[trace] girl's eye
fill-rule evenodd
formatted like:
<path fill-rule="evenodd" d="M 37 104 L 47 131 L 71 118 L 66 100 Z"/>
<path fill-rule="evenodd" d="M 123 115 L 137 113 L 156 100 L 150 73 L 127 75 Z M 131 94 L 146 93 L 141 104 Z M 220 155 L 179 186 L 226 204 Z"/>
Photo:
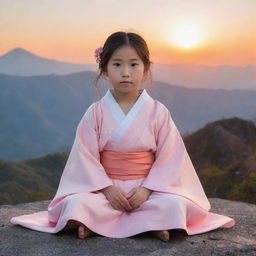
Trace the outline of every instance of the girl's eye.
<path fill-rule="evenodd" d="M 115 63 L 112 65 L 119 66 L 120 66 L 120 63 Z M 136 63 L 132 63 L 132 67 L 133 66 L 139 65 Z"/>

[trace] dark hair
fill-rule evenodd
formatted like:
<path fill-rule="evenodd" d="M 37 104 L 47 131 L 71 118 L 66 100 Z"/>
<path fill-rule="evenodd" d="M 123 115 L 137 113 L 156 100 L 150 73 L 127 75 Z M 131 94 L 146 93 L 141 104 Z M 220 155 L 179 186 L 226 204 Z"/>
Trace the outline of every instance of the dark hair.
<path fill-rule="evenodd" d="M 150 65 L 154 63 L 150 61 L 149 56 L 150 54 L 145 40 L 139 35 L 135 33 L 131 32 L 118 31 L 110 35 L 105 42 L 103 47 L 102 52 L 100 55 L 99 69 L 100 73 L 96 76 L 95 81 L 95 85 L 97 89 L 97 84 L 100 77 L 102 76 L 103 72 L 107 72 L 107 65 L 111 57 L 115 50 L 122 46 L 128 45 L 134 48 L 144 64 L 144 72 L 148 72 L 150 76 L 150 80 L 152 83 L 152 74 L 150 69 Z"/>

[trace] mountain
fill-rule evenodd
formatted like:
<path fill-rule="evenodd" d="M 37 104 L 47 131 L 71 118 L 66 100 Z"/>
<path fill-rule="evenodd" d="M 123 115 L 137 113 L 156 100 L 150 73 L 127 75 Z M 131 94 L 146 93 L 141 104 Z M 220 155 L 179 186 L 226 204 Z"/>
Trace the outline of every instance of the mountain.
<path fill-rule="evenodd" d="M 231 118 L 229 119 L 219 120 L 206 125 L 197 131 L 191 134 L 184 139 L 188 153 L 197 169 L 200 178 L 208 196 L 211 197 L 219 197 L 234 200 L 256 203 L 256 126 L 252 121 L 248 121 L 237 118 Z"/>
<path fill-rule="evenodd" d="M 185 86 L 189 88 L 198 88 L 225 89 L 229 90 L 233 89 L 250 90 L 256 90 L 256 65 L 238 66 L 223 65 L 212 67 L 212 66 L 189 64 L 156 64 L 153 70 L 153 75 L 156 80 L 161 82 L 170 83 L 174 85 L 180 85 Z"/>
<path fill-rule="evenodd" d="M 78 72 L 88 70 L 96 71 L 96 65 L 84 64 L 74 64 L 41 57 L 26 50 L 18 47 L 14 49 L 1 56 L 0 57 L 0 73 L 5 74 L 11 75 L 30 76 L 40 75 L 61 74 L 66 74 Z"/>
<path fill-rule="evenodd" d="M 10 161 L 0 160 L 0 204 L 4 204 L 8 202 L 12 202 L 15 204 L 21 202 L 27 202 L 37 200 L 42 200 L 51 198 L 54 194 L 58 185 L 60 177 L 65 165 L 68 156 L 67 153 L 57 153 L 59 154 L 54 154 L 35 159 L 31 159 L 24 161 L 16 163 Z"/>
<path fill-rule="evenodd" d="M 215 197 L 252 203 L 256 204 L 256 127 L 252 122 L 236 118 L 230 118 L 209 123 L 197 131 L 187 136 L 183 137 L 184 143 L 193 164 L 208 197 Z M 58 186 L 60 178 L 66 163 L 69 153 L 57 153 L 48 155 L 38 158 L 15 162 L 0 160 L 0 204 L 12 204 L 51 199 L 54 195 Z"/>
<path fill-rule="evenodd" d="M 177 86 L 184 86 L 188 88 L 202 88 L 223 89 L 232 90 L 230 89 L 252 90 L 256 90 L 256 66 L 252 65 L 242 66 L 232 66 L 228 65 L 212 66 L 189 64 L 171 64 L 153 63 L 152 68 L 153 80 Z M 10 51 L 0 57 L 0 73 L 9 75 L 32 76 L 39 75 L 62 74 L 62 75 L 84 71 L 86 70 L 96 72 L 97 70 L 97 64 L 77 64 L 64 62 L 45 58 L 32 53 L 24 49 L 18 47 Z"/>
<path fill-rule="evenodd" d="M 94 95 L 94 87 L 85 85 L 91 85 L 95 74 L 90 71 L 73 75 L 60 76 L 54 75 L 30 77 L 21 77 L 4 75 L 0 75 L 0 117 L 1 121 L 0 132 L 0 143 L 2 146 L 0 149 L 0 158 L 5 159 L 22 159 L 30 157 L 36 157 L 50 153 L 68 150 L 73 140 L 76 126 L 92 100 L 96 100 L 97 95 Z"/>
<path fill-rule="evenodd" d="M 28 77 L 20 76 L 13 76 L 0 74 L 0 118 L 1 122 L 0 129 L 0 159 L 17 160 L 40 156 L 52 153 L 65 151 L 69 150 L 73 141 L 77 124 L 88 107 L 91 103 L 100 99 L 105 93 L 108 87 L 106 83 L 99 84 L 99 91 L 97 91 L 94 85 L 95 73 L 90 71 L 86 71 L 67 75 L 58 75 L 32 76 Z M 256 91 L 239 90 L 205 89 L 192 89 L 159 82 L 156 82 L 151 86 L 146 87 L 149 94 L 154 98 L 165 104 L 170 111 L 177 126 L 182 134 L 190 133 L 198 129 L 207 123 L 217 120 L 236 116 L 245 119 L 255 118 L 256 100 Z"/>
<path fill-rule="evenodd" d="M 244 119 L 251 119 L 255 118 L 256 112 L 255 113 L 256 105 L 256 91 L 244 90 L 238 90 L 210 89 L 202 88 L 192 89 L 182 86 L 178 86 L 157 82 L 148 90 L 152 97 L 162 102 L 167 106 L 176 122 L 182 133 L 189 133 L 198 129 L 208 122 L 234 116 L 243 118 Z"/>

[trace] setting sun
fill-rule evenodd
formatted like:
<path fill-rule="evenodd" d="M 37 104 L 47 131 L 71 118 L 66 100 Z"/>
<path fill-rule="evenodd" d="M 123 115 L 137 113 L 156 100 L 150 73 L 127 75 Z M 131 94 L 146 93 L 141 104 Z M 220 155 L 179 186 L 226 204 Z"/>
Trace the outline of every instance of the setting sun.
<path fill-rule="evenodd" d="M 171 37 L 172 42 L 173 42 L 177 45 L 183 48 L 191 48 L 197 46 L 201 41 L 202 37 L 202 33 L 199 28 L 199 27 L 193 24 L 179 24 L 181 25 L 177 25 L 172 32 Z"/>

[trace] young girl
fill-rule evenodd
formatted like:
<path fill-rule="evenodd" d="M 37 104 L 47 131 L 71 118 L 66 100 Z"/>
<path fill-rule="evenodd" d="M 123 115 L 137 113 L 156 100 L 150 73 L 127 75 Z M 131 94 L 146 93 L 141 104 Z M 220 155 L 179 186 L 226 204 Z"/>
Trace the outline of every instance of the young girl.
<path fill-rule="evenodd" d="M 181 229 L 186 231 L 188 235 L 198 234 L 222 227 L 227 228 L 234 226 L 236 221 L 229 217 L 210 212 L 210 205 L 186 149 L 181 136 L 168 109 L 161 103 L 150 96 L 145 89 L 141 88 L 142 83 L 147 80 L 150 70 L 149 50 L 146 43 L 142 37 L 136 33 L 116 32 L 108 37 L 103 47 L 99 47 L 96 51 L 96 56 L 100 72 L 98 78 L 103 76 L 112 86 L 100 100 L 91 104 L 81 119 L 77 127 L 75 139 L 61 178 L 57 192 L 49 205 L 48 210 L 11 218 L 11 223 L 21 225 L 25 227 L 43 232 L 54 233 L 70 228 L 78 228 L 78 238 L 84 238 L 96 233 L 104 236 L 116 238 L 124 238 L 148 231 L 152 232 L 156 237 L 164 241 L 169 241 L 169 229 Z"/>

